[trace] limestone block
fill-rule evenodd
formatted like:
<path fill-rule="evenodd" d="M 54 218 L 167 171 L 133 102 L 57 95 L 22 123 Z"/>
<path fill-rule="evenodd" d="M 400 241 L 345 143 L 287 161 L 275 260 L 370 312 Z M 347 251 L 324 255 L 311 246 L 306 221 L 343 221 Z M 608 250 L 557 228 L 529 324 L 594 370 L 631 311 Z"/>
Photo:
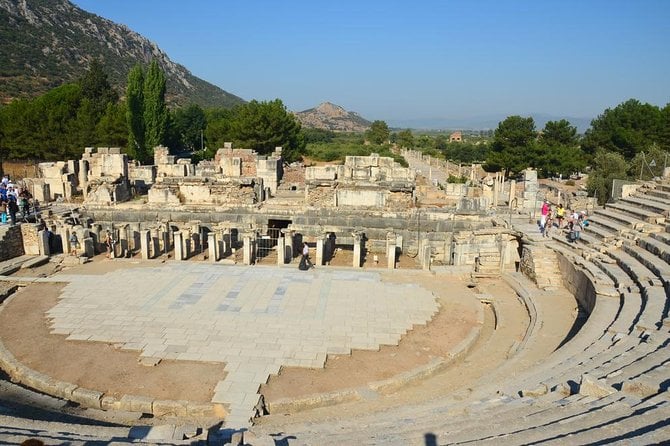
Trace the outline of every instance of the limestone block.
<path fill-rule="evenodd" d="M 214 232 L 209 232 L 207 236 L 208 238 L 208 253 L 210 262 L 214 262 L 218 261 L 220 257 L 219 254 L 219 246 L 217 238 L 217 234 Z"/>
<path fill-rule="evenodd" d="M 176 231 L 173 233 L 174 241 L 174 251 L 176 260 L 186 260 L 186 248 L 184 244 L 184 237 L 182 231 Z"/>
<path fill-rule="evenodd" d="M 152 412 L 154 416 L 165 416 L 184 417 L 188 415 L 188 401 L 184 400 L 154 400 L 152 408 Z"/>
<path fill-rule="evenodd" d="M 149 230 L 142 230 L 140 237 L 140 245 L 141 255 L 143 260 L 147 260 L 151 258 L 150 255 L 150 241 L 151 235 Z"/>
<path fill-rule="evenodd" d="M 121 405 L 119 400 L 112 396 L 111 396 L 106 395 L 101 398 L 101 409 L 110 411 L 111 410 L 120 410 Z"/>
<path fill-rule="evenodd" d="M 533 389 L 522 390 L 521 392 L 521 396 L 524 397 L 537 397 L 542 396 L 548 393 L 548 389 L 546 385 L 542 383 L 537 387 Z"/>
<path fill-rule="evenodd" d="M 124 395 L 119 402 L 119 409 L 132 412 L 138 412 L 150 414 L 152 413 L 152 406 L 154 401 L 152 398 L 148 397 L 133 395 Z"/>
<path fill-rule="evenodd" d="M 579 390 L 579 394 L 585 396 L 590 396 L 600 398 L 607 396 L 617 391 L 609 385 L 608 385 L 606 381 L 601 379 L 597 379 L 593 377 L 588 374 L 582 374 L 580 384 Z"/>
<path fill-rule="evenodd" d="M 651 382 L 647 380 L 646 381 L 643 376 L 637 378 L 633 380 L 623 382 L 622 387 L 622 391 L 628 393 L 636 395 L 645 398 L 655 395 L 659 392 L 659 387 L 658 383 Z"/>
<path fill-rule="evenodd" d="M 101 399 L 103 394 L 100 392 L 79 387 L 73 391 L 70 400 L 80 404 L 88 408 L 92 408 L 101 409 Z"/>

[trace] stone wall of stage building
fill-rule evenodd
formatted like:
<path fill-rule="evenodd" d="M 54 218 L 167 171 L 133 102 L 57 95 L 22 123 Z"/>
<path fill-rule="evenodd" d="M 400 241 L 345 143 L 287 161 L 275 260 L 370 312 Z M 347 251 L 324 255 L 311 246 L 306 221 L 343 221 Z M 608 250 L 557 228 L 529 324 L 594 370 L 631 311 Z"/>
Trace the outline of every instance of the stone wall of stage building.
<path fill-rule="evenodd" d="M 256 162 L 257 156 L 256 152 L 250 149 L 241 149 L 223 148 L 217 150 L 214 161 L 224 175 L 232 177 L 253 177 L 257 176 L 257 169 Z"/>
<path fill-rule="evenodd" d="M 154 185 L 148 192 L 148 203 L 166 205 L 206 205 L 229 206 L 254 204 L 256 200 L 256 191 L 253 182 L 233 181 L 218 181 L 214 182 L 202 181 L 171 181 L 163 181 Z"/>

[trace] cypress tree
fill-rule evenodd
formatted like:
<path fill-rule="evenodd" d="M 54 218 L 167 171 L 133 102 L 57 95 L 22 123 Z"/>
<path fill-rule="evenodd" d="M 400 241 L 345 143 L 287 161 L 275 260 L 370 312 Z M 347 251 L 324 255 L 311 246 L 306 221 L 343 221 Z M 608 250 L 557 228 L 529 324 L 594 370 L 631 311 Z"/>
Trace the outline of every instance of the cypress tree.
<path fill-rule="evenodd" d="M 147 153 L 145 149 L 145 133 L 144 110 L 144 73 L 142 67 L 138 64 L 129 71 L 126 93 L 127 106 L 126 119 L 129 132 L 128 145 L 128 153 L 130 157 L 141 161 L 147 161 Z"/>
<path fill-rule="evenodd" d="M 147 71 L 144 81 L 144 113 L 145 135 L 145 144 L 147 148 L 148 155 L 151 155 L 153 148 L 158 145 L 165 144 L 169 119 L 168 110 L 165 103 L 166 83 L 165 75 L 158 65 L 157 61 L 153 59 Z"/>

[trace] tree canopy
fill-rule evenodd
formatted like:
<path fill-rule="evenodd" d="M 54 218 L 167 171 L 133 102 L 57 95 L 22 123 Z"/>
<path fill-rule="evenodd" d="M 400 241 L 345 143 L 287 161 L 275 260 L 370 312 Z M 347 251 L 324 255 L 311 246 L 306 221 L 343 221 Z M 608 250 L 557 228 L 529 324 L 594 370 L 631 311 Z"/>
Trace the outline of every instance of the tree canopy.
<path fill-rule="evenodd" d="M 297 159 L 304 150 L 305 145 L 303 136 L 301 132 L 301 126 L 293 114 L 289 113 L 280 98 L 269 102 L 253 100 L 246 104 L 236 107 L 231 120 L 229 132 L 234 143 L 242 147 L 255 150 L 261 154 L 268 154 L 274 151 L 275 147 L 282 146 L 284 157 L 288 160 Z"/>
<path fill-rule="evenodd" d="M 535 140 L 537 136 L 534 121 L 532 117 L 525 118 L 516 115 L 508 117 L 500 123 L 495 131 L 493 140 L 487 161 L 487 165 L 494 170 L 505 170 L 508 175 L 511 173 L 517 173 L 526 168 L 533 165 L 536 158 L 535 150 L 536 150 Z"/>
<path fill-rule="evenodd" d="M 389 141 L 390 134 L 390 130 L 386 122 L 379 120 L 375 120 L 371 125 L 370 129 L 366 132 L 366 136 L 371 143 L 376 144 L 383 144 Z"/>
<path fill-rule="evenodd" d="M 668 131 L 668 122 L 664 122 L 664 113 L 656 106 L 646 103 L 642 103 L 635 99 L 631 99 L 611 109 L 607 109 L 591 122 L 591 128 L 586 131 L 582 144 L 582 148 L 586 153 L 594 154 L 598 148 L 619 153 L 627 159 L 631 159 L 638 153 L 648 148 L 652 144 L 657 143 L 669 149 L 667 140 L 663 137 Z"/>

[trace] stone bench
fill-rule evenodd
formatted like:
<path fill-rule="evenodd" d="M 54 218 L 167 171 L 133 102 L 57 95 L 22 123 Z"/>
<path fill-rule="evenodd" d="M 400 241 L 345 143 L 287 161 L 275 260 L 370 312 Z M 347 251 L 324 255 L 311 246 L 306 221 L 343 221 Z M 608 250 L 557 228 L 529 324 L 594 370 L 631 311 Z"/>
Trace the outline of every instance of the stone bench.
<path fill-rule="evenodd" d="M 615 233 L 618 235 L 629 233 L 632 231 L 636 231 L 636 224 L 638 228 L 647 224 L 645 222 L 632 218 L 624 214 L 616 213 L 612 211 L 597 209 L 590 217 L 589 215 L 590 224 L 589 228 L 595 225 Z"/>
<path fill-rule="evenodd" d="M 607 210 L 614 210 L 621 213 L 629 215 L 644 222 L 654 224 L 661 224 L 665 222 L 665 216 L 662 215 L 656 212 L 650 211 L 632 204 L 627 203 L 623 203 L 620 201 L 615 202 L 607 205 Z"/>
<path fill-rule="evenodd" d="M 653 214 L 660 214 L 665 217 L 670 210 L 670 204 L 665 204 L 661 202 L 647 199 L 642 196 L 629 196 L 631 197 L 622 198 L 617 201 L 619 203 L 624 203 L 631 206 L 640 208 L 644 210 L 648 211 Z"/>

